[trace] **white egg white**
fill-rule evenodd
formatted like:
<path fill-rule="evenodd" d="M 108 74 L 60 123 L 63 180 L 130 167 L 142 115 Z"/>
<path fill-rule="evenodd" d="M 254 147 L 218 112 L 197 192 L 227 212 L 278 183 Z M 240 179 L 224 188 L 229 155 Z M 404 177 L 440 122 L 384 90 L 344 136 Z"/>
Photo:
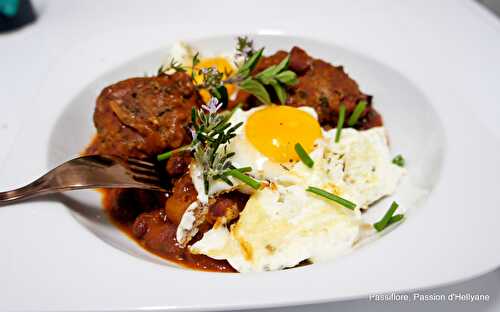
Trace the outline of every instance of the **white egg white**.
<path fill-rule="evenodd" d="M 277 185 L 273 187 L 267 187 L 251 196 L 239 218 L 238 222 L 229 228 L 220 224 L 204 234 L 204 238 L 189 247 L 192 253 L 204 254 L 215 259 L 226 259 L 238 272 L 252 272 L 276 270 L 294 266 L 307 259 L 313 262 L 325 261 L 333 259 L 350 251 L 352 246 L 358 238 L 362 222 L 359 210 L 353 211 L 311 193 L 306 192 L 304 188 L 295 185 L 286 187 Z"/>

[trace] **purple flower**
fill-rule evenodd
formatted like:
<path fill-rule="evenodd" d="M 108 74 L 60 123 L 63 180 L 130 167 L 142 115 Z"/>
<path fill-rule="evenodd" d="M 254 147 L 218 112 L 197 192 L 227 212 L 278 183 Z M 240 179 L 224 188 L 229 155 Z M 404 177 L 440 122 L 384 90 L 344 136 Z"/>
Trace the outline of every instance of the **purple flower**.
<path fill-rule="evenodd" d="M 222 106 L 222 103 L 219 103 L 217 99 L 218 98 L 212 97 L 207 104 L 208 105 L 202 105 L 202 108 L 211 114 L 215 114 Z"/>

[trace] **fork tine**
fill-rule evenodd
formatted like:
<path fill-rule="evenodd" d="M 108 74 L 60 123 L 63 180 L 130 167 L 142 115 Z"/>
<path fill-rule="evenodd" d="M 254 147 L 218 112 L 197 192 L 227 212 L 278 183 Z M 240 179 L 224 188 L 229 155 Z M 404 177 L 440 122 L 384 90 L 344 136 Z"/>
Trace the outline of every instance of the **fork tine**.
<path fill-rule="evenodd" d="M 153 184 L 161 185 L 161 180 L 151 176 L 139 175 L 135 175 L 131 178 L 142 183 Z"/>
<path fill-rule="evenodd" d="M 155 167 L 155 165 L 153 163 L 141 160 L 134 158 L 129 158 L 125 160 L 129 163 L 128 164 L 150 169 L 150 168 L 154 169 Z"/>
<path fill-rule="evenodd" d="M 134 173 L 132 177 L 137 180 L 138 179 L 147 180 L 151 181 L 160 182 L 160 180 L 158 176 L 146 174 L 136 174 Z"/>
<path fill-rule="evenodd" d="M 142 174 L 146 174 L 158 175 L 156 170 L 154 169 L 147 168 L 141 167 L 134 165 L 128 164 L 128 170 L 129 168 L 132 172 Z"/>

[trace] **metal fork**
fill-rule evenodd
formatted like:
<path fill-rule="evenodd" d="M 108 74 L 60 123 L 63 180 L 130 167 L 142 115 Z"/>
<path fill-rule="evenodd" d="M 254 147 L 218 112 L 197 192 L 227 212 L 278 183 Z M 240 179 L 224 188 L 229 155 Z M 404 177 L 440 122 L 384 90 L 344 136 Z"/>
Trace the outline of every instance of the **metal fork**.
<path fill-rule="evenodd" d="M 79 157 L 68 161 L 55 168 L 33 182 L 23 187 L 13 190 L 5 192 L 0 192 L 0 203 L 6 203 L 42 195 L 67 191 L 74 190 L 94 188 L 137 188 L 161 191 L 165 191 L 160 182 L 159 176 L 154 164 L 146 161 L 130 158 L 126 160 L 113 156 L 97 155 Z"/>

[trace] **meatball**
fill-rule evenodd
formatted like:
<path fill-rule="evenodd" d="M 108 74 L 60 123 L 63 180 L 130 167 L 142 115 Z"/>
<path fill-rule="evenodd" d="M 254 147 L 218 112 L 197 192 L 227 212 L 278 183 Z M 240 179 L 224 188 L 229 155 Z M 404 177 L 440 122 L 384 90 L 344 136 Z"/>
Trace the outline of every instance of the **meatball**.
<path fill-rule="evenodd" d="M 148 158 L 169 149 L 177 148 L 183 144 L 189 143 L 190 139 L 187 129 L 190 119 L 190 114 L 192 107 L 202 105 L 202 100 L 189 75 L 180 72 L 172 75 L 162 75 L 155 77 L 131 78 L 112 85 L 104 89 L 98 97 L 94 114 L 94 121 L 97 131 L 97 137 L 93 145 L 86 151 L 94 153 L 115 155 L 125 157 Z"/>

